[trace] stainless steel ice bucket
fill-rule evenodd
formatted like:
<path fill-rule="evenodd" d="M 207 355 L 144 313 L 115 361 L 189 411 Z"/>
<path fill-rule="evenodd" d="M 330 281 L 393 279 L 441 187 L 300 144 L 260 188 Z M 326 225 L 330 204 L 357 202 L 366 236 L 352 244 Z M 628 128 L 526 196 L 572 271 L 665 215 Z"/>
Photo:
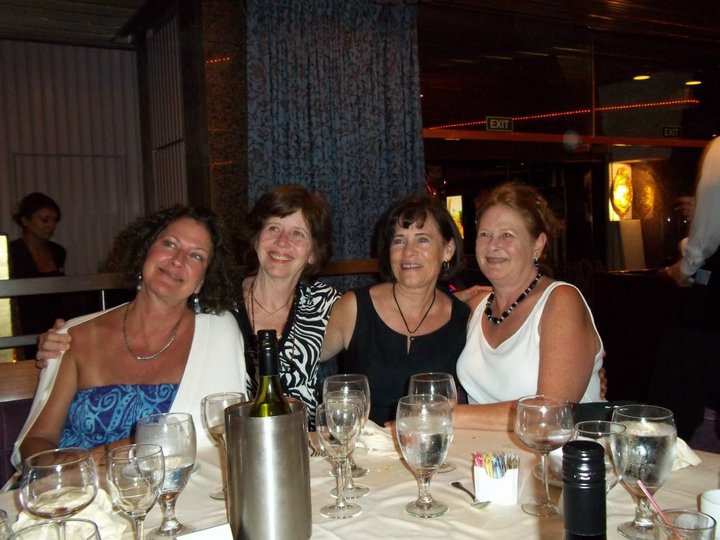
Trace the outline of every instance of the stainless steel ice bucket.
<path fill-rule="evenodd" d="M 306 406 L 301 402 L 290 399 L 292 414 L 263 418 L 248 417 L 252 404 L 245 402 L 230 406 L 225 412 L 228 483 L 228 508 L 229 520 L 234 540 L 307 540 L 312 533 L 310 478 Z"/>

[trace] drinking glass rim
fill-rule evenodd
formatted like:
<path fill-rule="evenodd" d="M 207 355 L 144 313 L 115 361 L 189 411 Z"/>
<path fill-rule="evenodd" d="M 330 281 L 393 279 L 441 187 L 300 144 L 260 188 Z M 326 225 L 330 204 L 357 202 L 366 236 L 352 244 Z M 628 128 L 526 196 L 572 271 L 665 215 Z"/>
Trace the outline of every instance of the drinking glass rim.
<path fill-rule="evenodd" d="M 443 376 L 443 378 L 449 378 L 454 380 L 454 376 L 450 373 L 446 372 L 441 372 L 432 371 L 428 372 L 424 372 L 418 373 L 411 375 L 411 377 L 419 380 L 430 379 L 437 376 Z"/>
<path fill-rule="evenodd" d="M 48 468 L 56 468 L 59 466 L 66 466 L 85 461 L 89 458 L 94 465 L 94 460 L 91 453 L 88 449 L 80 447 L 67 447 L 65 448 L 58 448 L 41 451 L 31 455 L 24 459 L 23 462 L 26 467 L 31 467 L 35 469 Z M 65 461 L 61 463 L 37 464 L 31 464 L 31 461 L 42 456 L 47 456 L 53 454 L 58 455 L 62 453 L 75 453 L 79 454 L 76 458 Z"/>
<path fill-rule="evenodd" d="M 554 401 L 556 405 L 561 406 L 571 405 L 570 401 L 563 398 L 556 397 L 545 394 L 535 394 L 533 395 L 527 395 L 522 397 L 517 400 L 517 405 L 521 404 L 525 407 L 540 408 L 545 407 L 549 404 L 544 404 L 540 403 L 536 404 L 529 403 L 530 399 L 534 399 L 538 400 L 542 399 Z"/>
<path fill-rule="evenodd" d="M 715 528 L 717 524 L 717 520 L 712 516 L 702 511 L 691 508 L 673 508 L 669 509 L 663 509 L 666 518 L 667 517 L 674 514 L 680 514 L 685 513 L 689 514 L 702 515 L 710 520 L 710 524 L 702 527 L 689 528 L 673 524 L 669 525 L 663 521 L 662 517 L 659 514 L 655 514 L 654 519 L 656 524 L 667 528 L 671 528 L 677 531 L 683 532 L 700 531 L 706 531 Z"/>
<path fill-rule="evenodd" d="M 586 433 L 592 433 L 600 436 L 618 434 L 624 433 L 627 429 L 625 425 L 619 422 L 608 420 L 586 420 L 575 423 L 573 429 L 577 431 L 582 429 Z M 602 431 L 595 429 L 583 429 L 583 427 L 591 425 L 602 426 L 611 426 L 616 431 Z"/>
<path fill-rule="evenodd" d="M 155 443 L 135 443 L 121 446 L 111 449 L 108 454 L 109 458 L 116 460 L 124 460 L 129 461 L 129 460 L 146 458 L 163 453 L 162 446 Z M 139 447 L 143 447 L 147 448 L 154 447 L 154 451 L 148 453 L 141 456 L 119 456 L 120 451 L 128 451 L 131 449 L 138 449 Z"/>
<path fill-rule="evenodd" d="M 247 401 L 247 397 L 244 392 L 234 391 L 226 391 L 222 392 L 218 392 L 207 395 L 203 397 L 201 401 L 208 401 L 212 399 L 218 398 L 222 396 L 240 397 Z"/>
<path fill-rule="evenodd" d="M 642 421 L 646 420 L 661 421 L 670 419 L 674 421 L 674 414 L 670 409 L 661 406 L 649 404 L 630 404 L 618 406 L 613 411 L 612 416 L 614 419 L 616 414 L 621 414 L 626 417 Z M 654 411 L 661 414 L 650 415 L 648 414 L 639 414 L 644 408 L 647 412 Z M 626 411 L 637 410 L 635 414 Z"/>
<path fill-rule="evenodd" d="M 410 404 L 415 403 L 434 404 L 438 404 L 447 403 L 449 406 L 449 401 L 447 397 L 440 394 L 412 394 L 405 396 L 401 397 L 397 404 L 403 403 Z"/>
<path fill-rule="evenodd" d="M 142 424 L 162 423 L 158 421 L 160 418 L 181 417 L 183 418 L 180 421 L 181 423 L 193 421 L 191 413 L 181 412 L 171 412 L 167 413 L 157 413 L 145 416 L 138 419 L 137 424 L 144 423 Z"/>

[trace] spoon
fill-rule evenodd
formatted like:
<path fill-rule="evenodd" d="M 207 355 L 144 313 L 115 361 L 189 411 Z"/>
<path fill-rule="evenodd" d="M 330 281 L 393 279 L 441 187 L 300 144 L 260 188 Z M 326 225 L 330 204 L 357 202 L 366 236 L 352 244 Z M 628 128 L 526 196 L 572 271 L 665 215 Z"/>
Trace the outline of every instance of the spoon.
<path fill-rule="evenodd" d="M 452 486 L 466 493 L 472 497 L 473 501 L 471 504 L 472 507 L 477 508 L 483 508 L 488 505 L 489 505 L 491 501 L 476 501 L 474 493 L 469 490 L 459 481 L 456 481 L 451 483 Z"/>

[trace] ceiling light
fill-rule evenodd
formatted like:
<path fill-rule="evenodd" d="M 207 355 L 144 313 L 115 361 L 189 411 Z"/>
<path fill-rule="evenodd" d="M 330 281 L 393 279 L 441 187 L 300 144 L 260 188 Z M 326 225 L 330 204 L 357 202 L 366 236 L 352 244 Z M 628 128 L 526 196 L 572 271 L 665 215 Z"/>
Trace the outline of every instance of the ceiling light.
<path fill-rule="evenodd" d="M 685 85 L 692 86 L 697 85 L 701 85 L 702 83 L 702 81 L 698 80 L 690 80 L 685 82 Z"/>
<path fill-rule="evenodd" d="M 650 79 L 650 75 L 646 74 L 640 74 L 633 77 L 633 80 L 637 81 L 641 81 Z"/>

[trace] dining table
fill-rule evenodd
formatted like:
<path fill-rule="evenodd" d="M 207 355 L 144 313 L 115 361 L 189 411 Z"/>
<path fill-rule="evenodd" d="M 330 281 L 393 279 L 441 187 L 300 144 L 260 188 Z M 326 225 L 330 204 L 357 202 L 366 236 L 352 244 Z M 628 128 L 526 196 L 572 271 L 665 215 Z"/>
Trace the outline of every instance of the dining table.
<path fill-rule="evenodd" d="M 417 482 L 398 450 L 390 429 L 374 426 L 361 437 L 355 452 L 355 463 L 369 469 L 368 475 L 354 480 L 370 488 L 369 495 L 352 501 L 362 505 L 362 513 L 354 518 L 336 520 L 322 517 L 318 509 L 331 501 L 330 490 L 336 486 L 329 459 L 320 455 L 310 456 L 312 523 L 312 538 L 320 540 L 369 539 L 445 538 L 450 539 L 555 540 L 563 538 L 563 519 L 561 515 L 549 518 L 541 518 L 524 513 L 520 504 L 540 498 L 542 491 L 541 483 L 533 473 L 540 456 L 528 450 L 511 432 L 455 429 L 447 460 L 457 466 L 454 470 L 434 475 L 431 482 L 431 496 L 450 507 L 445 515 L 434 518 L 417 518 L 406 514 L 404 506 L 417 497 Z M 180 521 L 200 531 L 227 524 L 226 502 L 210 498 L 210 493 L 220 484 L 222 476 L 220 449 L 213 447 L 198 449 L 197 465 L 187 485 L 177 500 L 176 513 Z M 492 503 L 481 508 L 471 506 L 471 497 L 450 485 L 456 480 L 473 489 L 472 465 L 474 452 L 514 452 L 519 456 L 518 499 L 515 504 Z M 720 487 L 720 454 L 697 451 L 700 464 L 675 469 L 655 496 L 662 508 L 698 508 L 699 495 L 706 490 Z M 635 503 L 622 483 L 610 490 L 607 497 L 607 539 L 624 538 L 615 530 L 621 522 L 633 519 Z M 16 491 L 0 492 L 0 508 L 6 510 L 12 522 L 21 510 Z M 146 518 L 146 532 L 160 523 L 160 510 L 156 504 Z M 127 527 L 120 540 L 132 540 L 131 523 L 118 512 L 113 519 L 126 521 Z M 561 484 L 556 480 L 550 488 L 551 499 L 561 503 Z"/>

